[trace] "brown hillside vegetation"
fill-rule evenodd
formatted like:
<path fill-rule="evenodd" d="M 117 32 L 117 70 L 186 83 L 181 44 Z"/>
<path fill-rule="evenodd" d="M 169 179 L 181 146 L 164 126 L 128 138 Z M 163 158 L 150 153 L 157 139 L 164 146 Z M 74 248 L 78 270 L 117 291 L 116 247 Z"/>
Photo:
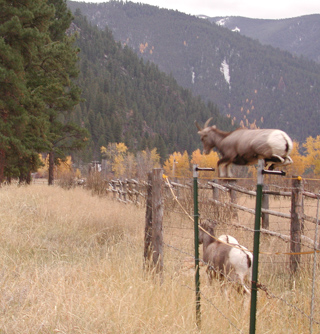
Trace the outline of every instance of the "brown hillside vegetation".
<path fill-rule="evenodd" d="M 161 285 L 143 273 L 143 258 L 145 209 L 113 201 L 107 197 L 91 196 L 90 192 L 79 188 L 68 190 L 36 184 L 26 187 L 9 186 L 0 188 L 0 296 L 0 333 L 10 334 L 43 333 L 81 333 L 86 334 L 109 333 L 199 333 L 196 326 L 193 270 L 184 267 L 185 254 L 174 253 L 169 247 L 165 248 L 164 279 Z M 249 313 L 243 302 L 243 298 L 231 289 L 229 302 L 225 301 L 218 285 L 209 286 L 205 274 L 201 268 L 201 291 L 202 333 L 246 333 L 249 329 Z M 294 308 L 289 307 L 278 298 L 268 298 L 266 294 L 260 291 L 258 300 L 257 333 L 304 333 L 308 331 L 310 320 Z M 283 275 L 283 279 L 273 291 L 306 314 L 310 314 L 310 272 L 300 275 L 294 290 L 289 287 L 288 276 Z M 187 218 L 170 216 L 164 218 L 182 226 L 186 224 Z M 192 249 L 192 238 L 176 239 L 183 243 L 191 243 L 187 246 Z M 175 236 L 172 232 L 165 235 L 165 243 Z M 268 285 L 274 281 L 270 273 Z M 319 290 L 314 297 L 319 300 Z M 319 325 L 314 324 L 314 328 L 319 329 Z"/>

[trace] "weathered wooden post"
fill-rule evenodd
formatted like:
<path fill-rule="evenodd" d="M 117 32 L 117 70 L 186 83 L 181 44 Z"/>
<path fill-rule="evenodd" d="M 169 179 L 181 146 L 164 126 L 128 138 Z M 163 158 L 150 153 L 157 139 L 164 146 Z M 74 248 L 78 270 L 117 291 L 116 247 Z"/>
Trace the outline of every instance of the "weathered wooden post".
<path fill-rule="evenodd" d="M 303 190 L 303 186 L 301 180 L 303 179 L 299 176 L 292 176 L 292 188 L 291 211 L 291 223 L 290 234 L 291 238 L 290 249 L 291 253 L 301 253 L 301 237 L 303 226 L 303 196 L 302 194 Z M 291 254 L 290 257 L 290 268 L 292 273 L 296 272 L 300 263 L 301 254 Z"/>
<path fill-rule="evenodd" d="M 315 247 L 314 248 L 313 260 L 312 289 L 311 298 L 310 325 L 310 334 L 314 333 L 313 332 L 313 323 L 314 315 L 315 297 L 314 299 L 315 291 L 317 262 L 317 255 L 316 257 L 317 249 L 317 245 L 319 221 L 319 210 L 320 196 L 320 192 L 317 197 L 317 201 L 316 220 L 316 226 L 315 230 L 314 243 Z"/>
<path fill-rule="evenodd" d="M 119 196 L 119 200 L 122 201 L 123 199 L 123 184 L 121 180 L 118 180 L 119 190 L 118 192 Z"/>
<path fill-rule="evenodd" d="M 114 180 L 111 181 L 113 195 L 113 199 L 116 199 L 116 181 Z"/>
<path fill-rule="evenodd" d="M 218 202 L 219 198 L 219 189 L 216 187 L 212 187 L 213 189 L 213 200 L 217 200 Z M 219 183 L 218 180 L 213 180 L 212 182 L 217 184 Z"/>
<path fill-rule="evenodd" d="M 145 227 L 144 266 L 148 270 L 153 270 L 160 275 L 160 279 L 162 282 L 163 262 L 163 231 L 162 227 L 163 217 L 162 183 L 162 169 L 153 169 L 152 172 L 148 173 L 147 199 L 146 208 Z"/>
<path fill-rule="evenodd" d="M 152 248 L 152 175 L 150 171 L 148 174 L 147 192 L 146 205 L 145 226 L 144 247 L 144 269 L 146 270 L 150 270 L 151 268 L 152 254 L 153 249 Z"/>
<path fill-rule="evenodd" d="M 127 181 L 123 181 L 125 182 L 122 182 L 122 187 L 123 199 L 126 203 L 127 201 Z"/>
<path fill-rule="evenodd" d="M 163 231 L 162 227 L 163 217 L 163 211 L 162 188 L 162 180 L 163 172 L 161 168 L 157 168 L 152 170 L 152 233 L 153 255 L 153 262 L 157 273 L 159 273 L 162 277 L 163 265 Z"/>
<path fill-rule="evenodd" d="M 230 188 L 230 202 L 234 204 L 237 204 L 237 191 L 232 188 Z M 233 207 L 231 208 L 232 218 L 238 218 L 238 214 L 237 210 Z M 236 179 L 231 179 L 227 182 L 232 186 L 235 185 L 237 181 Z"/>

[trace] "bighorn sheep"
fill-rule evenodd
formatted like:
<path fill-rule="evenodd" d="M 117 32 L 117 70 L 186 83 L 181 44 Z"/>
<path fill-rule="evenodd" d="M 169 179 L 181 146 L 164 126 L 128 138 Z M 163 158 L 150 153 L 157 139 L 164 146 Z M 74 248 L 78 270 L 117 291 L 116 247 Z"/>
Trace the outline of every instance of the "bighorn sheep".
<path fill-rule="evenodd" d="M 203 259 L 206 264 L 207 262 L 207 272 L 210 283 L 212 282 L 212 278 L 216 278 L 222 281 L 227 280 L 233 281 L 239 283 L 243 288 L 244 293 L 250 294 L 249 290 L 245 285 L 245 279 L 251 279 L 252 265 L 253 256 L 248 250 L 247 248 L 239 244 L 237 240 L 233 237 L 228 235 L 223 235 L 218 238 L 215 238 L 214 228 L 218 224 L 215 222 L 206 220 L 201 222 L 199 228 L 199 244 L 203 244 Z"/>
<path fill-rule="evenodd" d="M 238 165 L 246 165 L 255 164 L 260 159 L 264 159 L 266 165 L 271 164 L 268 169 L 272 169 L 276 166 L 292 164 L 292 160 L 289 155 L 293 146 L 291 138 L 283 131 L 275 129 L 250 129 L 240 128 L 231 132 L 224 132 L 216 128 L 216 126 L 208 126 L 212 118 L 209 118 L 202 129 L 196 121 L 195 123 L 202 141 L 205 154 L 209 154 L 212 148 L 216 147 L 223 157 L 218 162 L 219 177 L 232 177 L 230 168 L 232 163 Z"/>

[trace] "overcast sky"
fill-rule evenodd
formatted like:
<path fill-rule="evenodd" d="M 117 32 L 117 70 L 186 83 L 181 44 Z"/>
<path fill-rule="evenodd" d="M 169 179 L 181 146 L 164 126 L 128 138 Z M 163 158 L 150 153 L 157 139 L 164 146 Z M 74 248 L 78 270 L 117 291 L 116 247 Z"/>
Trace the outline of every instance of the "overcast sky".
<path fill-rule="evenodd" d="M 252 0 L 170 0 L 141 0 L 143 1 L 132 0 L 133 2 L 144 3 L 164 8 L 177 10 L 188 14 L 195 15 L 203 14 L 209 16 L 241 16 L 253 18 L 276 19 L 294 17 L 311 14 L 320 14 L 320 0 L 270 0 L 266 1 Z M 98 3 L 107 2 L 106 0 L 74 0 L 77 1 L 81 1 Z"/>

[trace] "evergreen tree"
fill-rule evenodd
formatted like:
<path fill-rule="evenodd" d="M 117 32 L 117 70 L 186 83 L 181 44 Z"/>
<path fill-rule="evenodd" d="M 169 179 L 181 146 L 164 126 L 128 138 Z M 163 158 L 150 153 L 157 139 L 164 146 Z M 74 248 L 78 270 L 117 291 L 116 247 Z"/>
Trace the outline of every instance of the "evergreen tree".
<path fill-rule="evenodd" d="M 38 152 L 50 151 L 50 163 L 54 163 L 55 159 L 65 157 L 67 150 L 80 148 L 84 145 L 87 134 L 86 130 L 73 124 L 69 112 L 80 100 L 80 90 L 72 81 L 78 74 L 76 64 L 78 50 L 73 47 L 74 38 L 65 34 L 66 30 L 70 25 L 72 16 L 66 5 L 65 0 L 23 0 L 16 2 L 5 0 L 0 0 L 1 13 L 0 20 L 0 166 L 0 182 L 6 177 L 19 177 L 20 181 L 30 182 L 30 173 L 37 170 L 40 163 Z"/>
<path fill-rule="evenodd" d="M 48 42 L 47 33 L 50 18 L 53 14 L 53 9 L 42 0 L 25 0 L 13 3 L 7 0 L 0 0 L 1 9 L 0 24 L 0 183 L 4 180 L 5 174 L 9 179 L 13 176 L 25 176 L 26 181 L 30 180 L 30 172 L 36 169 L 39 164 L 37 149 L 46 145 L 46 121 L 42 114 L 43 102 L 38 96 L 35 87 L 30 88 L 31 75 L 39 64 L 41 46 Z"/>
<path fill-rule="evenodd" d="M 52 186 L 54 179 L 53 171 L 55 165 L 66 158 L 66 154 L 71 150 L 76 150 L 82 148 L 86 143 L 88 135 L 87 130 L 75 124 L 70 121 L 70 113 L 80 100 L 80 88 L 72 81 L 78 76 L 77 59 L 77 53 L 80 51 L 74 47 L 74 37 L 67 35 L 65 29 L 71 25 L 72 16 L 70 12 L 67 8 L 65 0 L 50 0 L 47 2 L 54 6 L 55 10 L 55 15 L 52 20 L 49 31 L 52 42 L 45 50 L 46 60 L 43 64 L 41 75 L 42 79 L 46 81 L 43 87 L 45 88 L 44 97 L 47 106 L 46 111 L 50 125 L 48 137 L 50 142 L 49 149 L 49 175 L 48 184 Z M 63 122 L 62 118 L 63 114 L 65 118 Z"/>

